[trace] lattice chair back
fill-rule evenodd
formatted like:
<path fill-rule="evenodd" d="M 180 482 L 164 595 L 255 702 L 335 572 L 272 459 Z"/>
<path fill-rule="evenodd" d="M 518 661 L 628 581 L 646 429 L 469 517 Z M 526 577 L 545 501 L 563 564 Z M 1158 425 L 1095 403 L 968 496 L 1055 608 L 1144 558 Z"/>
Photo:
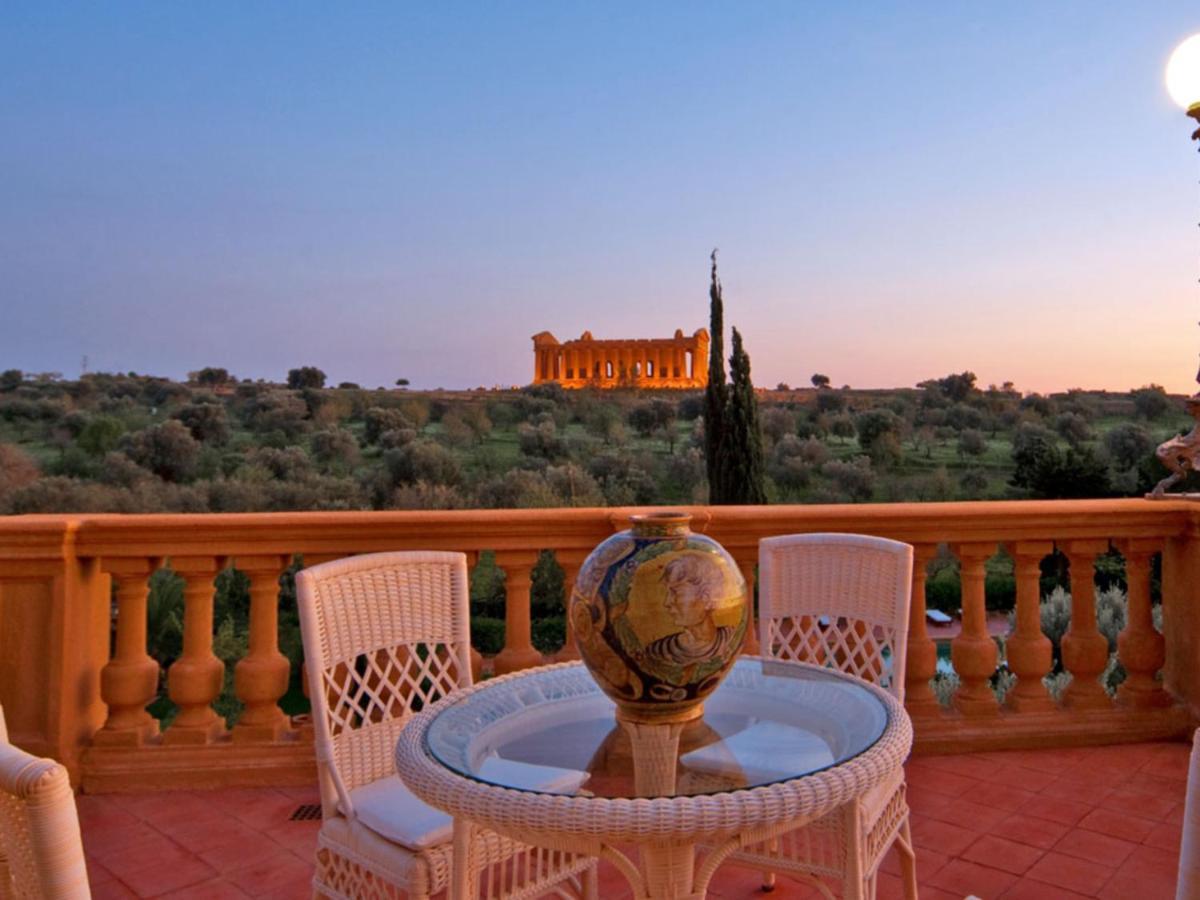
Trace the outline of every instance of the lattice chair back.
<path fill-rule="evenodd" d="M 828 665 L 884 686 L 902 701 L 913 561 L 912 545 L 877 537 L 851 534 L 801 534 L 769 538 L 760 541 L 759 580 L 760 639 L 763 653 L 778 658 Z"/>
<path fill-rule="evenodd" d="M 331 817 L 339 806 L 346 815 L 354 814 L 349 792 L 394 773 L 394 750 L 400 731 L 413 713 L 456 688 L 471 685 L 468 578 L 464 553 L 416 551 L 361 555 L 316 566 L 297 573 L 298 600 L 324 813 Z"/>
<path fill-rule="evenodd" d="M 7 742 L 3 716 L 0 710 L 0 898 L 46 897 L 67 900 L 84 900 L 91 896 L 74 797 L 66 768 L 54 760 L 36 757 Z"/>

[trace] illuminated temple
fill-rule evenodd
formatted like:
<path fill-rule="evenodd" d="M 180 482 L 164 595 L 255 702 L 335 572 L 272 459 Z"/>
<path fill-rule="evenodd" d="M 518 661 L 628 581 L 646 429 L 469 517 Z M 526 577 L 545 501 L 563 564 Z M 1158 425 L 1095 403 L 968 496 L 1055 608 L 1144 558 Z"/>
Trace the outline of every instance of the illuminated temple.
<path fill-rule="evenodd" d="M 672 338 L 657 339 L 595 340 L 587 330 L 578 339 L 560 342 L 551 333 L 543 331 L 533 337 L 535 362 L 533 383 L 556 382 L 567 388 L 599 387 L 604 388 L 631 387 L 654 388 L 704 388 L 707 383 L 707 359 L 710 338 L 706 329 L 701 328 L 688 337 L 679 329 Z"/>

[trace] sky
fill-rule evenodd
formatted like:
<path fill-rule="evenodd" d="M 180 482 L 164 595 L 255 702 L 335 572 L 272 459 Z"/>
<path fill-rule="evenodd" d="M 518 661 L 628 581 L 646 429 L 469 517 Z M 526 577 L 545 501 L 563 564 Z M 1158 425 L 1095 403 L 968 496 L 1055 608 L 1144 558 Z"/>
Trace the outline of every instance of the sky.
<path fill-rule="evenodd" d="M 129 371 L 179 377 L 204 366 L 223 366 L 239 377 L 282 380 L 290 367 L 318 365 L 333 382 L 455 388 L 529 383 L 533 373 L 532 335 L 659 338 L 708 326 L 709 252 L 718 247 L 727 323 L 742 332 L 758 386 L 807 385 L 814 371 L 854 387 L 895 387 L 970 369 L 982 385 L 1012 381 L 1020 390 L 1129 389 L 1153 382 L 1191 394 L 1200 344 L 1200 163 L 1187 118 L 1167 97 L 1162 76 L 1171 49 L 1200 28 L 1196 0 L 976 3 L 547 3 L 5 3 L 0 28 L 0 367 L 36 372 Z"/>

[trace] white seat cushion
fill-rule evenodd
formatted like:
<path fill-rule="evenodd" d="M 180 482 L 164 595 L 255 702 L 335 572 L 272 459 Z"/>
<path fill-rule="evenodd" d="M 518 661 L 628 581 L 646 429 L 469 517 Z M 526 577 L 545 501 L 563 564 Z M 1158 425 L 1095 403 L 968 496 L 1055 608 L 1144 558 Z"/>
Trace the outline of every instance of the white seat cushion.
<path fill-rule="evenodd" d="M 392 775 L 351 790 L 350 799 L 359 822 L 383 837 L 414 850 L 421 850 L 452 840 L 453 820 L 450 815 L 427 804 L 411 792 L 398 776 Z M 588 779 L 588 772 L 530 764 L 490 757 L 481 765 L 479 774 L 482 780 L 519 789 L 572 794 Z"/>
<path fill-rule="evenodd" d="M 835 761 L 826 742 L 815 734 L 774 722 L 759 722 L 727 738 L 722 742 L 706 746 L 681 756 L 679 761 L 688 768 L 710 773 L 733 774 L 740 772 L 749 784 L 759 784 L 796 777 L 800 774 L 815 771 L 832 765 Z"/>
<path fill-rule="evenodd" d="M 450 815 L 427 804 L 411 792 L 397 775 L 379 779 L 350 791 L 350 798 L 356 818 L 364 825 L 381 836 L 414 850 L 420 850 L 437 844 L 449 842 L 452 838 L 453 820 Z"/>
<path fill-rule="evenodd" d="M 577 770 L 519 762 L 493 756 L 486 758 L 479 767 L 478 774 L 480 780 L 517 789 L 559 794 L 574 794 L 589 777 L 589 773 Z"/>

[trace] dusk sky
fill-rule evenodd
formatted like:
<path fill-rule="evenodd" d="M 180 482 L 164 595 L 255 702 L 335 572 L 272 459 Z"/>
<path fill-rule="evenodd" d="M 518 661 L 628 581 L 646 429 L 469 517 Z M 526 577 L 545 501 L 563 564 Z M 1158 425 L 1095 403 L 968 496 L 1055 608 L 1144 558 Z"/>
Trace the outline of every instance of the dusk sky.
<path fill-rule="evenodd" d="M 983 384 L 1012 380 L 1021 390 L 1128 389 L 1153 382 L 1191 394 L 1200 344 L 1200 164 L 1189 121 L 1165 93 L 1162 70 L 1173 47 L 1200 28 L 1198 2 L 874 3 L 107 4 L 5 3 L 0 42 L 0 367 L 78 375 L 84 354 L 92 369 L 178 376 L 210 364 L 241 377 L 283 379 L 289 367 L 319 365 L 333 382 L 455 388 L 529 383 L 533 365 L 531 336 L 662 337 L 708 325 L 708 254 L 718 246 L 728 322 L 743 331 L 757 385 L 806 384 L 814 371 L 855 387 L 894 387 L 970 368 Z"/>

